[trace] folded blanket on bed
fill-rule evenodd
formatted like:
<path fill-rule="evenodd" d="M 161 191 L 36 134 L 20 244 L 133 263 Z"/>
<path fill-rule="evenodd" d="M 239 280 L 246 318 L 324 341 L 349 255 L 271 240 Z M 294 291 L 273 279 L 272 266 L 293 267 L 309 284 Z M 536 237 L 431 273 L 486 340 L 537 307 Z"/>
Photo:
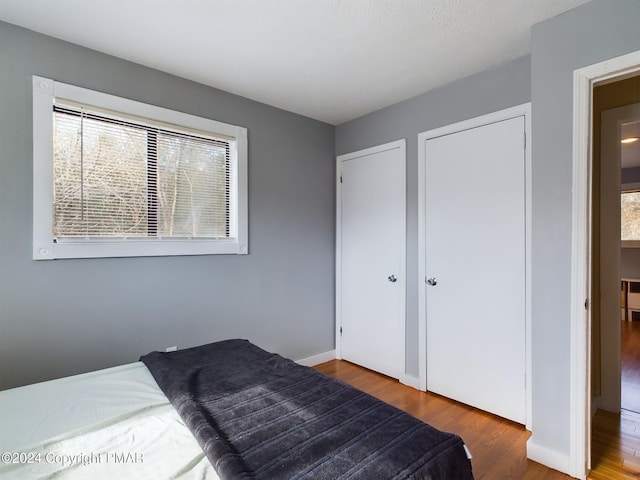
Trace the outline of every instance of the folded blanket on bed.
<path fill-rule="evenodd" d="M 370 480 L 399 479 L 472 480 L 471 466 L 461 439 L 455 435 L 439 431 L 406 413 L 344 383 L 274 354 L 269 353 L 244 340 L 229 340 L 169 353 L 153 352 L 141 358 L 165 394 L 196 437 L 221 479 L 365 479 Z"/>

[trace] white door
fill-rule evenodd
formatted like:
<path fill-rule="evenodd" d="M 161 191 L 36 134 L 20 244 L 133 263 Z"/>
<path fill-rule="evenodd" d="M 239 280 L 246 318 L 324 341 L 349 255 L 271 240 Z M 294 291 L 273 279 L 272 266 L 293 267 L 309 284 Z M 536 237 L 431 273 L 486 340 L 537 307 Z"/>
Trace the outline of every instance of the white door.
<path fill-rule="evenodd" d="M 404 373 L 405 245 L 405 142 L 400 141 L 338 157 L 338 181 L 337 230 L 337 338 L 338 354 L 342 358 L 398 379 Z"/>
<path fill-rule="evenodd" d="M 434 392 L 521 423 L 526 421 L 525 361 L 525 178 L 524 115 L 426 140 L 425 149 L 425 240 L 427 367 L 427 389 Z"/>

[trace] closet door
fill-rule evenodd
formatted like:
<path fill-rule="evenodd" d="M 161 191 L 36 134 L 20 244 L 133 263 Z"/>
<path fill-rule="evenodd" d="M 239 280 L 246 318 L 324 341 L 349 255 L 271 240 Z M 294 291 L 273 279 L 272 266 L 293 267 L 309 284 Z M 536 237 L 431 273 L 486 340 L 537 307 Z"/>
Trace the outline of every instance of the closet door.
<path fill-rule="evenodd" d="M 338 157 L 337 294 L 337 352 L 339 357 L 395 378 L 400 378 L 404 371 L 405 299 L 405 143 L 400 141 Z"/>
<path fill-rule="evenodd" d="M 525 365 L 526 358 L 525 267 L 525 172 L 524 115 L 425 140 L 425 245 L 427 390 L 434 392 L 521 423 L 525 423 L 526 411 Z"/>

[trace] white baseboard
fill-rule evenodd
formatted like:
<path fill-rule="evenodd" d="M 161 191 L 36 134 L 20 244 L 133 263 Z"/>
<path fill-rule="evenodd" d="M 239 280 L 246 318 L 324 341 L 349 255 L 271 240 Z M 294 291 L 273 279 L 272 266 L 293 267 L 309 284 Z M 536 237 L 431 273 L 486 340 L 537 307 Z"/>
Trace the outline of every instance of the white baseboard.
<path fill-rule="evenodd" d="M 312 366 L 332 360 L 336 359 L 336 350 L 332 350 L 309 357 L 297 360 L 296 359 L 296 363 L 306 366 Z"/>
<path fill-rule="evenodd" d="M 571 475 L 570 468 L 570 460 L 567 454 L 560 453 L 552 449 L 540 445 L 534 442 L 533 437 L 528 440 L 526 445 L 527 453 L 527 458 L 534 461 L 566 474 Z"/>
<path fill-rule="evenodd" d="M 399 382 L 405 385 L 410 386 L 418 390 L 422 390 L 420 388 L 420 380 L 419 378 L 412 375 L 404 374 L 402 374 L 398 380 L 399 380 Z"/>
<path fill-rule="evenodd" d="M 302 359 L 296 360 L 296 363 L 305 366 L 314 366 L 329 361 L 338 359 L 336 350 L 332 350 Z M 420 378 L 406 374 L 402 374 L 398 380 L 403 384 L 420 390 Z"/>

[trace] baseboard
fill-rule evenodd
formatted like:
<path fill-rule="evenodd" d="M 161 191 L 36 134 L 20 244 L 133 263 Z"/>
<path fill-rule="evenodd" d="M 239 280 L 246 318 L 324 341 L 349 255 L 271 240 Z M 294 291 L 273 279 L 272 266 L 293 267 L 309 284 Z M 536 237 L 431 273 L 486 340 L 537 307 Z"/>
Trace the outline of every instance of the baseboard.
<path fill-rule="evenodd" d="M 420 380 L 419 378 L 412 375 L 406 374 L 402 374 L 398 380 L 403 384 L 409 386 L 410 386 L 418 390 L 420 390 Z"/>
<path fill-rule="evenodd" d="M 568 455 L 560 453 L 552 449 L 540 445 L 534 442 L 532 437 L 527 442 L 526 446 L 527 452 L 527 458 L 534 461 L 566 474 L 571 475 L 569 465 L 570 467 L 570 460 Z"/>
<path fill-rule="evenodd" d="M 332 350 L 302 359 L 296 360 L 296 363 L 306 366 L 313 366 L 332 360 L 336 359 L 336 350 Z"/>

